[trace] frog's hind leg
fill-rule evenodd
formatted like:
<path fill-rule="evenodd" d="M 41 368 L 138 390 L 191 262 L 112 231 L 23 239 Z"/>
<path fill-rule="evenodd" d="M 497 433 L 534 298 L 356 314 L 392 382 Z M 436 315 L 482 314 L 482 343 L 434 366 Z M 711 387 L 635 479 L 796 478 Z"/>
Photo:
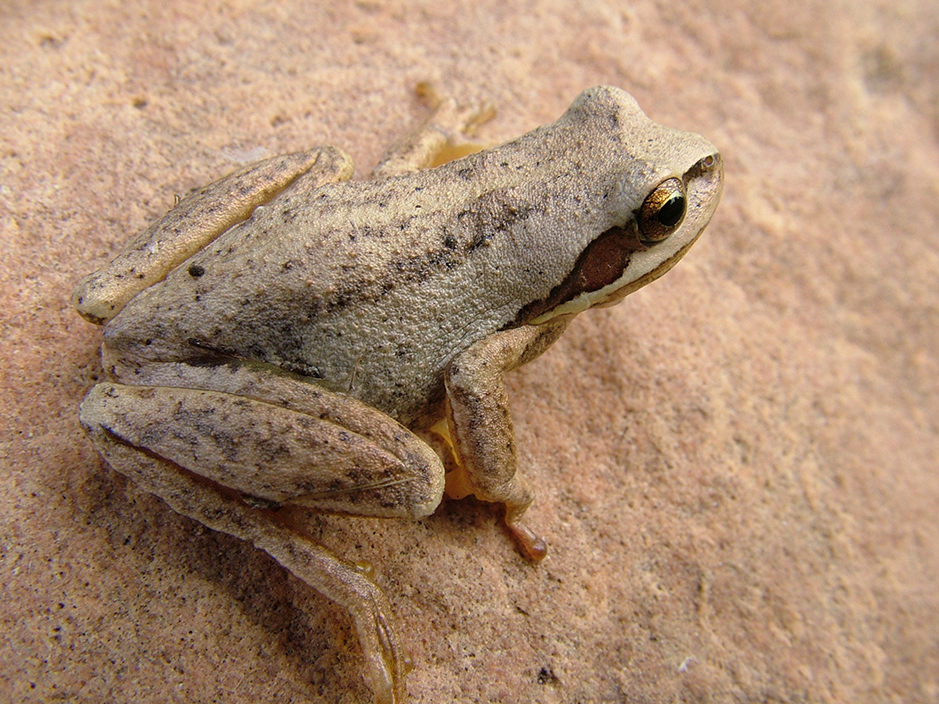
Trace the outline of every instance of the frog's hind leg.
<path fill-rule="evenodd" d="M 160 456 L 245 496 L 250 502 L 269 505 L 296 504 L 331 512 L 376 517 L 419 519 L 431 514 L 442 498 L 445 471 L 438 456 L 426 443 L 386 414 L 357 400 L 260 364 L 240 363 L 204 365 L 159 362 L 131 369 L 115 366 L 118 381 L 131 380 L 132 384 L 104 382 L 92 389 L 81 406 L 81 418 L 97 441 L 100 429 L 130 445 Z"/>
<path fill-rule="evenodd" d="M 248 166 L 196 191 L 179 201 L 166 215 L 130 241 L 119 255 L 107 265 L 79 282 L 73 293 L 73 303 L 83 317 L 96 324 L 104 324 L 114 317 L 133 296 L 162 279 L 173 269 L 235 225 L 246 220 L 257 207 L 271 201 L 288 188 L 312 189 L 327 183 L 350 179 L 353 172 L 352 160 L 343 152 L 333 147 L 319 147 L 311 150 L 273 157 Z"/>
<path fill-rule="evenodd" d="M 361 570 L 320 546 L 290 521 L 291 512 L 275 510 L 282 504 L 297 504 L 359 515 L 421 517 L 431 512 L 441 500 L 444 471 L 439 459 L 427 445 L 391 419 L 357 401 L 291 377 L 242 366 L 200 367 L 169 363 L 149 372 L 147 387 L 105 382 L 93 388 L 81 406 L 81 420 L 98 449 L 112 467 L 167 502 L 173 509 L 208 526 L 252 542 L 317 591 L 350 610 L 363 648 L 376 703 L 404 702 L 406 661 L 386 598 Z"/>
<path fill-rule="evenodd" d="M 405 701 L 405 659 L 390 617 L 390 606 L 381 591 L 354 565 L 333 555 L 271 512 L 251 508 L 239 498 L 203 480 L 171 462 L 145 454 L 102 431 L 102 435 L 96 443 L 111 465 L 147 491 L 159 496 L 176 511 L 210 527 L 248 541 L 268 553 L 284 567 L 316 590 L 348 609 L 352 615 L 367 659 L 375 701 L 383 704 Z"/>
<path fill-rule="evenodd" d="M 493 118 L 496 112 L 493 104 L 481 102 L 461 104 L 451 97 L 441 96 L 427 82 L 417 85 L 417 93 L 435 109 L 421 126 L 393 145 L 372 172 L 371 178 L 378 179 L 434 167 L 482 150 L 488 145 L 472 140 L 477 127 Z"/>

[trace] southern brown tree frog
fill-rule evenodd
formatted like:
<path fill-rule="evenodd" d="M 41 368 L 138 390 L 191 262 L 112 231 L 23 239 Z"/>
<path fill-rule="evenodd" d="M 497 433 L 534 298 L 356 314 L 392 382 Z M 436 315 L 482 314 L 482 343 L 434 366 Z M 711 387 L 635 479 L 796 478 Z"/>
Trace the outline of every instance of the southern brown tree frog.
<path fill-rule="evenodd" d="M 426 125 L 391 151 L 369 181 L 351 181 L 352 160 L 337 148 L 325 146 L 260 162 L 189 195 L 127 246 L 115 260 L 78 284 L 73 303 L 86 319 L 105 326 L 102 353 L 107 380 L 95 386 L 81 405 L 80 420 L 109 464 L 192 519 L 255 544 L 316 590 L 348 608 L 357 626 L 376 703 L 405 700 L 405 659 L 386 598 L 362 570 L 317 544 L 278 509 L 290 505 L 352 515 L 421 519 L 436 510 L 444 492 L 505 504 L 505 521 L 528 558 L 543 558 L 546 544 L 521 521 L 534 493 L 519 467 L 502 375 L 544 353 L 579 311 L 614 303 L 668 271 L 696 241 L 718 204 L 722 188 L 722 159 L 713 145 L 696 134 L 669 129 L 647 119 L 631 96 L 615 87 L 596 87 L 583 92 L 560 118 L 513 141 L 430 168 L 437 157 L 488 115 L 443 100 Z"/>

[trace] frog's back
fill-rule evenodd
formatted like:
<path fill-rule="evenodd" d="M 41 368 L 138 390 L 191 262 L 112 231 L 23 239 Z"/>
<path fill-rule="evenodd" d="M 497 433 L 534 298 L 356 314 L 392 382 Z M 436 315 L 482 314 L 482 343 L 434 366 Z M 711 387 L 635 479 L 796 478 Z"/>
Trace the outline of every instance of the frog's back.
<path fill-rule="evenodd" d="M 509 324 L 517 310 L 496 296 L 486 296 L 486 282 L 503 275 L 493 257 L 483 256 L 489 236 L 484 223 L 477 223 L 478 242 L 466 242 L 468 221 L 481 216 L 472 208 L 487 198 L 469 183 L 458 189 L 421 173 L 377 182 L 350 182 L 326 186 L 304 201 L 287 195 L 258 210 L 248 222 L 229 231 L 155 285 L 140 293 L 108 326 L 106 337 L 109 348 L 151 361 L 183 361 L 215 354 L 270 363 L 314 378 L 333 389 L 352 393 L 409 425 L 421 424 L 423 415 L 439 415 L 443 369 L 458 351 Z"/>
<path fill-rule="evenodd" d="M 629 153 L 615 110 L 639 108 L 597 105 L 583 101 L 582 114 L 572 109 L 560 120 L 498 147 L 431 170 L 373 182 L 349 182 L 327 185 L 307 196 L 284 194 L 169 274 L 166 280 L 140 293 L 109 326 L 106 344 L 121 355 L 155 361 L 180 361 L 214 354 L 269 363 L 314 378 L 330 388 L 351 393 L 410 426 L 427 424 L 439 417 L 445 367 L 461 350 L 497 331 L 527 322 L 522 314 L 530 303 L 547 298 L 553 287 L 562 282 L 590 241 L 609 228 L 623 223 L 623 189 L 636 170 L 652 168 Z"/>

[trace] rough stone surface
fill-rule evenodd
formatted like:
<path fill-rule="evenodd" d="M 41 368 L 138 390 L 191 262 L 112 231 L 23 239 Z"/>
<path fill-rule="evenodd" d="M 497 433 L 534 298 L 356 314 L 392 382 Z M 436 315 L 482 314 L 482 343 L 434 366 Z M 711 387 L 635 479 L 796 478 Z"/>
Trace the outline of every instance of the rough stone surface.
<path fill-rule="evenodd" d="M 613 308 L 584 314 L 549 354 L 509 378 L 523 466 L 541 489 L 530 522 L 550 538 L 551 556 L 539 567 L 524 563 L 500 528 L 498 508 L 470 500 L 446 503 L 429 519 L 415 524 L 313 517 L 309 529 L 339 553 L 372 563 L 395 608 L 416 667 L 408 683 L 414 702 L 939 702 L 939 52 L 939 6 L 934 0 L 766 2 L 502 2 L 233 0 L 226 2 L 6 2 L 0 10 L 0 417 L 0 631 L 0 700 L 23 702 L 366 702 L 370 697 L 349 618 L 253 548 L 178 516 L 103 465 L 77 425 L 77 403 L 99 375 L 100 331 L 80 319 L 67 304 L 72 285 L 185 192 L 255 158 L 327 141 L 348 149 L 365 175 L 386 146 L 425 114 L 410 88 L 420 80 L 433 79 L 457 95 L 491 97 L 501 110 L 481 136 L 498 142 L 556 117 L 582 88 L 603 82 L 624 87 L 659 121 L 701 132 L 724 150 L 726 196 L 710 229 L 674 272 Z"/>

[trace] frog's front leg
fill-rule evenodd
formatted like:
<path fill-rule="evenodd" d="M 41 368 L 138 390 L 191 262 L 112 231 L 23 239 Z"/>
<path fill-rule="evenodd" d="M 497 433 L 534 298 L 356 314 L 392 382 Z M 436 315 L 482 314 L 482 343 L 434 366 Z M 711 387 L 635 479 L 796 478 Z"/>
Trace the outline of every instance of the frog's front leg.
<path fill-rule="evenodd" d="M 454 98 L 440 95 L 427 83 L 417 85 L 417 91 L 434 109 L 423 125 L 394 144 L 374 169 L 371 176 L 375 180 L 433 167 L 482 150 L 486 145 L 472 140 L 476 127 L 495 117 L 495 107 L 490 103 L 472 103 L 467 105 L 459 104 Z"/>
<path fill-rule="evenodd" d="M 568 320 L 560 320 L 540 326 L 525 326 L 497 333 L 476 343 L 454 359 L 448 367 L 445 378 L 448 403 L 449 434 L 459 461 L 462 482 L 468 485 L 469 491 L 482 500 L 506 503 L 506 524 L 528 558 L 534 560 L 544 559 L 547 551 L 546 543 L 520 520 L 533 500 L 534 492 L 525 477 L 518 472 L 515 438 L 503 377 L 505 373 L 534 359 L 547 349 L 566 328 Z"/>
<path fill-rule="evenodd" d="M 354 171 L 350 157 L 337 148 L 327 146 L 266 159 L 235 172 L 183 198 L 159 220 L 130 241 L 122 252 L 107 265 L 79 282 L 73 293 L 73 305 L 84 318 L 96 324 L 104 324 L 116 316 L 128 301 L 141 291 L 164 278 L 171 270 L 202 249 L 231 227 L 247 219 L 257 207 L 269 202 L 288 188 L 312 190 L 326 183 L 349 179 Z"/>
<path fill-rule="evenodd" d="M 392 419 L 362 403 L 289 376 L 245 365 L 202 367 L 176 363 L 138 369 L 147 386 L 104 382 L 93 388 L 81 406 L 81 422 L 110 465 L 168 503 L 173 509 L 210 527 L 254 543 L 314 589 L 351 611 L 365 655 L 376 703 L 395 704 L 405 701 L 406 660 L 395 629 L 389 604 L 379 589 L 354 565 L 331 554 L 290 522 L 290 512 L 275 510 L 282 505 L 300 505 L 349 514 L 419 518 L 432 512 L 443 496 L 443 468 L 437 455 L 423 442 Z"/>

